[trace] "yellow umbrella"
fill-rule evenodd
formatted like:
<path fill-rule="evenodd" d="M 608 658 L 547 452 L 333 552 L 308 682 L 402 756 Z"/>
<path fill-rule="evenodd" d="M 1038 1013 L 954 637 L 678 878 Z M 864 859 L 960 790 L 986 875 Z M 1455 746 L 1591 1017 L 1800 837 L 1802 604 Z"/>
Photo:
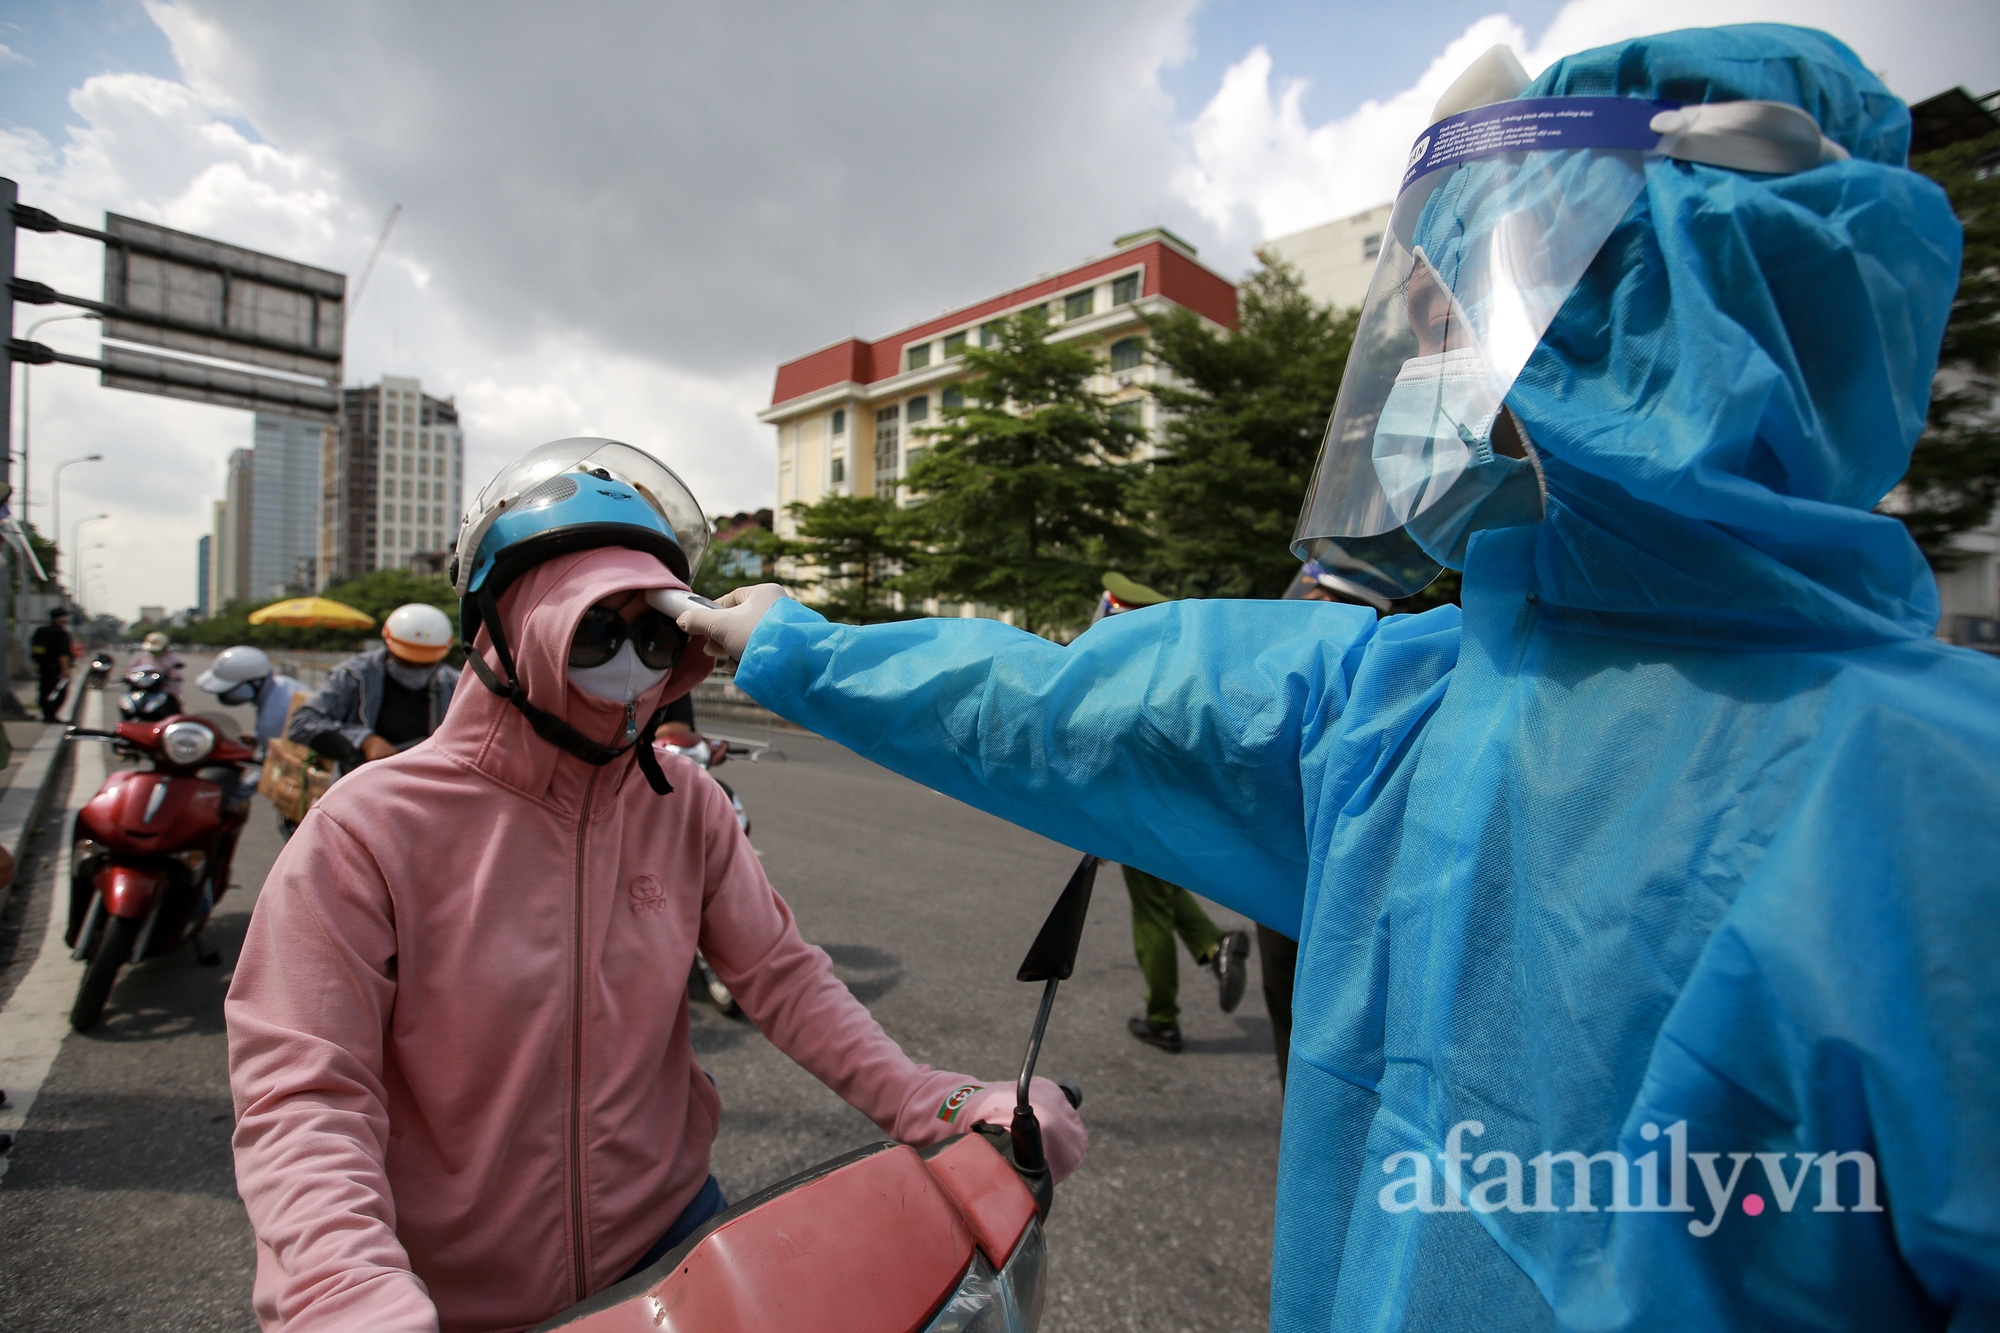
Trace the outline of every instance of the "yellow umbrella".
<path fill-rule="evenodd" d="M 268 605 L 250 614 L 249 623 L 253 625 L 275 624 L 298 628 L 366 629 L 374 626 L 375 620 L 365 613 L 334 600 L 317 596 L 291 599 Z"/>

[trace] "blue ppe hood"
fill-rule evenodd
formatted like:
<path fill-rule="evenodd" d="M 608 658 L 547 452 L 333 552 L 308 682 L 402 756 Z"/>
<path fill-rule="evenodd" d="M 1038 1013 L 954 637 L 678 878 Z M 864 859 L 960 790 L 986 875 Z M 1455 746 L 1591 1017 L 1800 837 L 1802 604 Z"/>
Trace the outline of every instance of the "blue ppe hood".
<path fill-rule="evenodd" d="M 1648 161 L 1644 188 L 1557 316 L 1506 398 L 1541 454 L 1550 503 L 1542 526 L 1474 535 L 1463 564 L 1471 575 L 1489 547 L 1533 542 L 1531 590 L 1545 613 L 1572 627 L 1662 641 L 1806 648 L 1848 646 L 1922 637 L 1934 631 L 1939 606 L 1930 569 L 1898 520 L 1870 511 L 1902 475 L 1925 418 L 1936 354 L 1959 268 L 1960 230 L 1941 188 L 1906 169 L 1908 112 L 1838 41 L 1810 30 L 1757 25 L 1666 34 L 1572 56 L 1549 68 L 1522 97 L 1611 96 L 1688 102 L 1767 100 L 1801 106 L 1853 159 L 1791 176 L 1759 176 L 1673 160 Z M 1416 241 L 1446 279 L 1488 238 L 1481 220 L 1436 207 L 1419 219 Z M 1577 171 L 1569 187 L 1591 189 L 1591 173 Z"/>

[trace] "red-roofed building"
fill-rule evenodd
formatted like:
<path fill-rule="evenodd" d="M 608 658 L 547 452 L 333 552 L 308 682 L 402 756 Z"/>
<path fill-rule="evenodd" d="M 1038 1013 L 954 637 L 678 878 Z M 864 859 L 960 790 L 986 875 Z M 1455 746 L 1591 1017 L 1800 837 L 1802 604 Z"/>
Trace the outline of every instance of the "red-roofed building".
<path fill-rule="evenodd" d="M 1155 409 L 1145 388 L 1158 372 L 1143 352 L 1150 323 L 1179 305 L 1222 328 L 1237 327 L 1235 285 L 1197 262 L 1195 248 L 1161 228 L 1121 237 L 1107 253 L 872 342 L 851 338 L 779 366 L 771 405 L 758 418 L 778 428 L 777 522 L 780 533 L 792 535 L 785 507 L 795 501 L 812 503 L 829 494 L 898 494 L 898 481 L 925 445 L 923 430 L 941 424 L 941 409 L 956 405 L 964 347 L 990 342 L 992 323 L 1033 308 L 1042 308 L 1052 323 L 1052 340 L 1086 342 L 1104 361 L 1096 387 L 1151 430 Z"/>

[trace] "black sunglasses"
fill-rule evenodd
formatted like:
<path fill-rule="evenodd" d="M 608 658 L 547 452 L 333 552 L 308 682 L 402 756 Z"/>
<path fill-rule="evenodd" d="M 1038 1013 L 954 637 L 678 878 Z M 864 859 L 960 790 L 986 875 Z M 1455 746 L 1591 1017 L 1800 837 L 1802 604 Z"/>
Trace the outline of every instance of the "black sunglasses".
<path fill-rule="evenodd" d="M 672 619 L 656 609 L 650 609 L 628 624 L 620 614 L 599 606 L 593 606 L 586 611 L 575 632 L 568 653 L 568 666 L 576 668 L 591 668 L 609 662 L 629 637 L 640 661 L 651 670 L 668 670 L 675 665 L 689 638 Z"/>

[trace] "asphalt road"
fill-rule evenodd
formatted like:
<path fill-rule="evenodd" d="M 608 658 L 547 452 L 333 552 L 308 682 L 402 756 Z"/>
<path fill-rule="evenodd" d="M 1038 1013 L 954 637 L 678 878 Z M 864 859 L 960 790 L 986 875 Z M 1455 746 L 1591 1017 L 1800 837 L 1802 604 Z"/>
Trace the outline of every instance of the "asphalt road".
<path fill-rule="evenodd" d="M 0 1325 L 12 1329 L 250 1329 L 251 1233 L 233 1187 L 222 999 L 259 885 L 280 846 L 271 810 L 259 805 L 237 856 L 235 883 L 208 930 L 223 964 L 200 969 L 189 954 L 147 963 L 122 976 L 100 1028 L 66 1039 L 0 1183 Z M 1235 1016 L 1217 1011 L 1212 980 L 1182 956 L 1185 1053 L 1173 1056 L 1138 1043 L 1124 1031 L 1142 996 L 1120 875 L 1103 869 L 1075 977 L 1060 993 L 1040 1070 L 1082 1083 L 1092 1144 L 1086 1165 L 1059 1190 L 1050 1228 L 1052 1283 L 1044 1330 L 1247 1330 L 1265 1327 L 1280 1098 L 1268 1022 L 1256 982 Z M 893 775 L 817 738 L 779 735 L 785 761 L 731 762 L 719 772 L 745 799 L 768 874 L 793 906 L 805 936 L 828 950 L 841 977 L 915 1059 L 997 1081 L 1016 1071 L 1040 989 L 1013 982 L 1014 968 L 1076 861 L 1073 853 Z M 770 1046 L 750 1026 L 696 1005 L 695 1048 L 721 1089 L 725 1114 L 712 1168 L 732 1199 L 880 1135 L 876 1128 Z M 34 887 L 0 922 L 0 996 L 11 992 L 38 945 L 67 830 L 57 801 L 37 860 L 23 868 Z"/>

